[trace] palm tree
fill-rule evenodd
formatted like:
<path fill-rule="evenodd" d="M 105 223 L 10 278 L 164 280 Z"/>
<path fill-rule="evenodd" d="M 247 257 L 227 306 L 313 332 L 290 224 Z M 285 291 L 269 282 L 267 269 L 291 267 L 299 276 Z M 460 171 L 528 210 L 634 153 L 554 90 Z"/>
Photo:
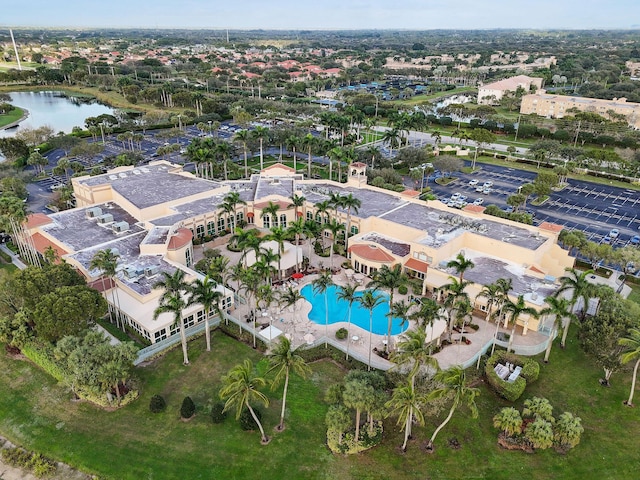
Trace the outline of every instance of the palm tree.
<path fill-rule="evenodd" d="M 288 387 L 289 377 L 292 371 L 304 379 L 312 371 L 303 358 L 297 353 L 298 349 L 292 350 L 290 340 L 285 337 L 281 337 L 280 341 L 268 356 L 270 367 L 267 373 L 276 372 L 275 377 L 272 383 L 272 388 L 276 388 L 284 379 L 284 384 L 280 422 L 277 428 L 280 432 L 284 429 L 284 420 Z"/>
<path fill-rule="evenodd" d="M 360 418 L 361 412 L 371 405 L 372 401 L 375 397 L 375 389 L 367 382 L 360 379 L 353 379 L 345 383 L 345 387 L 343 393 L 343 399 L 345 406 L 356 409 L 355 436 L 355 443 L 359 442 L 360 422 Z"/>
<path fill-rule="evenodd" d="M 434 299 L 422 299 L 419 309 L 411 315 L 411 318 L 418 321 L 420 325 L 424 330 L 426 335 L 426 328 L 428 325 L 431 329 L 431 334 L 429 340 L 429 352 L 431 352 L 433 337 L 434 325 L 436 320 L 444 319 L 447 320 L 442 309 Z"/>
<path fill-rule="evenodd" d="M 265 139 L 269 140 L 269 135 L 270 133 L 267 127 L 260 126 L 256 126 L 254 130 L 253 130 L 251 134 L 253 138 L 257 138 L 259 140 L 260 156 L 260 170 L 263 170 L 264 166 L 263 165 L 264 156 L 263 155 L 263 143 Z"/>
<path fill-rule="evenodd" d="M 311 260 L 312 249 L 314 241 L 319 235 L 321 230 L 320 225 L 313 220 L 306 220 L 304 226 L 304 234 L 308 241 L 308 259 Z"/>
<path fill-rule="evenodd" d="M 312 134 L 308 133 L 302 140 L 302 145 L 307 148 L 308 158 L 307 174 L 307 178 L 310 179 L 311 177 L 312 150 L 317 143 L 316 138 Z"/>
<path fill-rule="evenodd" d="M 294 311 L 294 322 L 297 322 L 297 310 L 296 305 L 298 301 L 304 298 L 300 291 L 293 287 L 289 286 L 285 291 L 281 293 L 280 300 L 288 307 L 293 307 Z"/>
<path fill-rule="evenodd" d="M 443 305 L 447 312 L 449 321 L 449 333 L 453 333 L 455 315 L 454 312 L 455 311 L 469 302 L 469 295 L 465 290 L 467 286 L 472 283 L 468 281 L 459 282 L 457 278 L 449 277 L 450 283 L 441 286 L 440 291 L 447 291 L 447 296 L 443 303 Z"/>
<path fill-rule="evenodd" d="M 284 243 L 288 236 L 288 232 L 280 226 L 271 228 L 271 233 L 267 237 L 268 241 L 269 240 L 277 242 L 278 252 L 278 275 L 280 279 L 282 279 L 281 256 L 285 254 Z"/>
<path fill-rule="evenodd" d="M 299 259 L 299 254 L 301 247 L 299 247 L 300 241 L 300 236 L 305 233 L 305 220 L 301 217 L 288 225 L 287 231 L 287 235 L 295 237 L 296 264 L 296 272 L 300 272 L 300 267 L 301 259 Z"/>
<path fill-rule="evenodd" d="M 306 200 L 305 196 L 298 195 L 294 193 L 291 197 L 289 197 L 291 201 L 291 203 L 288 208 L 293 207 L 294 207 L 295 217 L 297 221 L 298 218 L 299 208 L 304 207 Z"/>
<path fill-rule="evenodd" d="M 475 265 L 472 260 L 465 258 L 463 254 L 459 253 L 454 260 L 449 261 L 446 266 L 449 268 L 453 268 L 459 275 L 459 282 L 462 283 L 464 274 L 467 270 L 472 269 Z"/>
<path fill-rule="evenodd" d="M 226 141 L 222 141 L 216 145 L 214 151 L 217 156 L 221 157 L 223 165 L 224 177 L 225 181 L 228 180 L 228 175 L 227 162 L 232 152 L 232 148 L 230 144 Z"/>
<path fill-rule="evenodd" d="M 190 285 L 189 292 L 190 296 L 186 306 L 200 304 L 204 308 L 205 320 L 206 352 L 211 350 L 209 314 L 214 308 L 222 321 L 224 316 L 220 308 L 220 302 L 224 296 L 221 291 L 216 290 L 217 284 L 208 275 L 201 279 L 197 279 Z"/>
<path fill-rule="evenodd" d="M 297 164 L 296 149 L 300 144 L 301 143 L 300 138 L 294 135 L 291 135 L 286 138 L 285 143 L 286 147 L 292 151 L 293 155 L 293 167 L 297 172 Z"/>
<path fill-rule="evenodd" d="M 429 401 L 453 396 L 453 402 L 449 413 L 443 422 L 437 427 L 429 441 L 427 448 L 433 451 L 435 438 L 441 429 L 449 422 L 458 406 L 465 402 L 469 408 L 473 418 L 477 418 L 478 413 L 475 399 L 480 393 L 479 389 L 469 387 L 466 383 L 465 371 L 461 366 L 457 365 L 445 370 L 438 371 L 434 378 L 435 381 L 442 384 L 442 387 L 433 390 L 428 396 Z"/>
<path fill-rule="evenodd" d="M 342 204 L 343 208 L 347 209 L 346 239 L 348 239 L 351 234 L 351 215 L 352 211 L 357 214 L 360 207 L 361 207 L 361 202 L 359 198 L 354 197 L 352 193 L 348 193 L 350 194 L 343 196 Z M 346 240 L 345 242 L 345 248 L 348 247 Z"/>
<path fill-rule="evenodd" d="M 270 222 L 270 226 L 275 227 L 278 223 L 278 212 L 280 208 L 279 204 L 269 201 L 267 206 L 262 209 L 261 215 L 260 215 L 264 223 L 264 218 L 268 216 L 268 218 L 272 220 L 272 222 Z"/>
<path fill-rule="evenodd" d="M 407 283 L 408 279 L 407 275 L 402 271 L 401 265 L 397 264 L 390 268 L 386 265 L 383 265 L 380 269 L 376 271 L 371 282 L 367 285 L 376 288 L 388 289 L 390 293 L 389 300 L 389 309 L 391 310 L 393 303 L 395 289 Z M 392 318 L 390 316 L 388 320 L 387 339 L 387 345 L 385 345 L 385 353 L 391 344 Z"/>
<path fill-rule="evenodd" d="M 164 292 L 159 305 L 154 311 L 153 318 L 156 321 L 160 314 L 165 313 L 172 313 L 174 317 L 173 327 L 177 325 L 179 327 L 182 344 L 183 356 L 183 365 L 189 365 L 185 329 L 182 317 L 182 313 L 186 306 L 186 303 L 183 299 L 181 293 Z"/>
<path fill-rule="evenodd" d="M 496 328 L 494 334 L 494 339 L 493 341 L 491 355 L 494 354 L 500 323 L 502 321 L 503 313 L 503 307 L 509 299 L 509 292 L 512 288 L 512 280 L 510 279 L 500 278 L 495 282 L 498 287 L 499 294 L 498 301 L 497 305 L 498 309 L 496 313 L 494 313 L 494 320 L 496 324 Z"/>
<path fill-rule="evenodd" d="M 332 218 L 330 222 L 324 225 L 324 229 L 329 230 L 332 236 L 331 240 L 330 251 L 330 269 L 333 270 L 333 255 L 335 244 L 337 240 L 338 234 L 341 230 L 344 230 L 344 225 L 337 222 L 335 218 Z"/>
<path fill-rule="evenodd" d="M 262 425 L 260 421 L 257 417 L 251 405 L 252 402 L 259 401 L 263 403 L 266 408 L 269 404 L 269 398 L 258 390 L 262 388 L 267 384 L 266 379 L 255 372 L 254 367 L 250 359 L 246 359 L 244 362 L 233 367 L 222 379 L 223 386 L 219 394 L 220 398 L 225 401 L 224 411 L 228 411 L 232 408 L 236 407 L 236 419 L 240 418 L 243 408 L 247 408 L 260 430 L 262 443 L 266 444 L 269 440 L 265 433 Z"/>
<path fill-rule="evenodd" d="M 113 282 L 112 297 L 114 308 L 116 308 L 115 291 L 116 291 L 115 278 L 116 271 L 119 254 L 111 249 L 105 249 L 95 253 L 91 260 L 90 265 L 90 269 L 99 269 L 103 272 L 102 284 L 105 297 L 107 296 L 107 291 L 104 280 L 104 276 L 106 276 Z M 112 309 L 109 307 L 109 315 L 111 323 L 113 323 Z M 119 320 L 118 322 L 119 315 L 116 309 L 116 326 L 118 326 Z M 122 330 L 125 330 L 124 322 L 121 322 Z"/>
<path fill-rule="evenodd" d="M 544 363 L 548 363 L 550 353 L 556 333 L 557 333 L 558 329 L 563 329 L 563 320 L 568 317 L 570 320 L 577 320 L 576 315 L 571 310 L 571 302 L 566 298 L 555 296 L 550 296 L 544 299 L 548 306 L 548 307 L 540 311 L 540 315 L 554 315 L 554 322 L 548 343 L 544 358 Z"/>
<path fill-rule="evenodd" d="M 401 448 L 403 452 L 406 451 L 407 443 L 411 435 L 411 427 L 414 422 L 420 425 L 424 425 L 424 416 L 421 409 L 422 405 L 426 402 L 426 395 L 417 393 L 411 382 L 409 382 L 405 385 L 400 385 L 393 390 L 392 397 L 386 404 L 388 410 L 390 415 L 398 415 L 397 425 L 404 425 L 404 440 Z"/>
<path fill-rule="evenodd" d="M 159 306 L 154 310 L 153 319 L 157 320 L 158 316 L 163 313 L 171 313 L 175 316 L 173 326 L 178 325 L 181 338 L 184 361 L 184 366 L 189 364 L 187 348 L 186 334 L 182 317 L 182 313 L 186 306 L 186 303 L 183 298 L 183 293 L 187 291 L 188 287 L 185 281 L 185 272 L 177 268 L 173 274 L 162 272 L 163 278 L 154 284 L 154 288 L 160 288 L 164 290 L 160 298 Z"/>
<path fill-rule="evenodd" d="M 510 314 L 510 318 L 512 322 L 512 329 L 507 350 L 508 353 L 510 351 L 515 333 L 516 323 L 519 318 L 522 314 L 527 314 L 534 318 L 538 318 L 539 315 L 537 310 L 532 307 L 527 307 L 523 295 L 519 295 L 516 302 L 509 300 L 506 301 L 503 307 L 503 310 Z"/>
<path fill-rule="evenodd" d="M 493 306 L 498 304 L 500 300 L 501 295 L 500 291 L 500 287 L 496 282 L 483 286 L 483 287 L 476 297 L 476 299 L 482 297 L 486 299 L 486 303 L 487 309 L 485 318 L 488 324 L 488 322 L 492 315 Z"/>
<path fill-rule="evenodd" d="M 325 307 L 325 348 L 328 348 L 328 321 L 329 315 L 328 300 L 328 296 L 327 291 L 334 283 L 331 276 L 331 272 L 323 271 L 316 279 L 312 281 L 313 290 L 315 294 L 324 295 Z"/>
<path fill-rule="evenodd" d="M 346 360 L 350 359 L 349 358 L 349 349 L 351 336 L 350 332 L 351 320 L 352 309 L 353 303 L 357 301 L 356 291 L 358 287 L 356 284 L 347 283 L 346 285 L 338 287 L 336 298 L 340 300 L 344 301 L 348 303 L 348 315 L 347 340 L 348 338 L 346 353 Z"/>
<path fill-rule="evenodd" d="M 592 286 L 588 281 L 588 277 L 593 273 L 593 270 L 588 270 L 581 272 L 573 268 L 565 270 L 569 273 L 559 279 L 561 286 L 556 292 L 556 296 L 561 294 L 566 291 L 571 291 L 571 295 L 570 299 L 571 303 L 572 311 L 574 311 L 578 300 L 582 298 L 584 305 L 581 316 L 585 314 L 587 309 Z M 565 348 L 566 339 L 571 321 L 568 317 L 564 329 L 561 341 L 561 348 Z"/>
<path fill-rule="evenodd" d="M 376 295 L 375 290 L 366 290 L 361 297 L 357 298 L 359 302 L 363 308 L 369 310 L 369 343 L 368 366 L 368 370 L 371 371 L 371 358 L 372 344 L 373 316 L 373 312 L 376 307 L 384 302 L 384 298 L 383 295 Z"/>
<path fill-rule="evenodd" d="M 236 132 L 234 136 L 234 140 L 241 142 L 243 146 L 244 158 L 244 164 L 245 178 L 249 178 L 248 165 L 247 144 L 251 136 L 250 132 L 245 129 Z"/>
<path fill-rule="evenodd" d="M 621 346 L 625 347 L 625 349 L 621 356 L 621 362 L 625 364 L 632 361 L 636 362 L 634 366 L 630 395 L 625 405 L 633 406 L 633 399 L 637 374 L 638 368 L 640 365 L 640 329 L 636 328 L 631 328 L 629 332 L 628 336 L 620 339 L 618 341 Z"/>
<path fill-rule="evenodd" d="M 395 127 L 391 129 L 387 129 L 384 133 L 382 139 L 382 144 L 389 144 L 390 157 L 393 153 L 393 146 L 399 146 L 400 133 Z"/>
<path fill-rule="evenodd" d="M 494 427 L 499 429 L 507 436 L 514 436 L 520 434 L 522 429 L 523 420 L 519 411 L 512 407 L 504 407 L 493 418 L 493 423 Z"/>

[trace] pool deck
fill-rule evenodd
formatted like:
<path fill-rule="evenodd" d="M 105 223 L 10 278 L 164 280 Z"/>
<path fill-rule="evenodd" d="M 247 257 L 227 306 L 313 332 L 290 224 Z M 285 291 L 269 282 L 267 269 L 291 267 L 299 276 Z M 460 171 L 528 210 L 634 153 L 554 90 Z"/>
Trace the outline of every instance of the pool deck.
<path fill-rule="evenodd" d="M 294 348 L 301 346 L 316 346 L 324 343 L 325 333 L 329 343 L 346 353 L 348 347 L 349 355 L 367 364 L 369 359 L 369 352 L 374 349 L 383 350 L 386 335 L 369 334 L 369 331 L 352 324 L 348 326 L 347 322 L 336 322 L 328 325 L 318 324 L 308 319 L 308 315 L 312 308 L 312 304 L 303 298 L 293 307 L 272 306 L 266 311 L 260 311 L 257 319 L 258 325 L 257 332 L 271 325 L 277 328 L 290 339 Z M 470 330 L 464 334 L 471 342 L 470 344 L 456 343 L 446 346 L 439 352 L 434 355 L 442 370 L 455 365 L 467 363 L 477 355 L 478 351 L 491 342 L 495 332 L 495 323 L 488 323 L 483 319 L 474 317 L 473 323 L 479 326 L 477 331 Z M 522 328 L 518 325 L 513 341 L 513 347 L 525 349 L 536 347 L 548 341 L 548 336 L 538 332 L 530 331 L 526 335 L 522 335 Z M 251 308 L 245 304 L 238 304 L 231 314 L 245 329 L 252 331 L 250 324 L 246 322 Z M 371 352 L 371 367 L 387 371 L 397 365 Z M 240 262 L 241 253 L 228 251 L 224 245 L 215 247 L 220 249 L 221 253 L 230 259 L 230 265 Z M 333 276 L 333 282 L 338 285 L 344 285 L 352 280 L 342 270 Z M 312 254 L 310 265 L 317 267 L 329 265 L 329 259 Z M 317 273 L 305 276 L 292 286 L 300 289 L 317 278 Z M 347 339 L 337 340 L 334 333 L 341 328 L 348 328 L 349 332 Z M 344 257 L 334 255 L 333 267 L 338 267 L 345 261 Z M 195 248 L 194 256 L 196 261 L 202 258 L 202 248 Z M 369 278 L 365 277 L 357 290 L 365 290 Z M 408 300 L 408 295 L 401 295 L 396 292 L 394 300 Z M 511 328 L 501 328 L 497 331 L 511 334 Z M 451 339 L 455 341 L 462 334 L 454 333 Z M 410 321 L 409 329 L 416 327 L 416 322 Z M 398 336 L 392 336 L 392 343 L 398 342 Z M 307 251 L 303 244 L 305 256 Z"/>

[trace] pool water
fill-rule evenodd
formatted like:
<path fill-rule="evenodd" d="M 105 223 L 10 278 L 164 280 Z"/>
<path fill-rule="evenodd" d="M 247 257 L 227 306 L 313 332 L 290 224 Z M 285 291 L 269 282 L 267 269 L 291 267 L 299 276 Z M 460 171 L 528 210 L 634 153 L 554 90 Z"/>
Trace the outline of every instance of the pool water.
<path fill-rule="evenodd" d="M 337 298 L 338 287 L 334 285 L 330 286 L 324 294 L 314 293 L 312 284 L 307 284 L 300 290 L 303 297 L 312 304 L 312 309 L 309 314 L 309 319 L 318 324 L 324 325 L 326 320 L 325 311 L 325 293 L 328 297 L 328 307 L 329 311 L 328 320 L 329 324 L 348 321 L 349 303 Z M 375 295 L 382 295 L 385 301 L 373 310 L 372 333 L 386 336 L 388 328 L 389 296 L 385 293 L 377 291 Z M 369 331 L 370 311 L 363 308 L 357 300 L 351 307 L 351 323 L 358 326 L 366 331 Z M 401 327 L 401 320 L 393 317 L 391 334 L 396 335 L 403 333 L 408 327 L 408 323 Z M 361 297 L 364 292 L 357 292 L 356 296 Z"/>

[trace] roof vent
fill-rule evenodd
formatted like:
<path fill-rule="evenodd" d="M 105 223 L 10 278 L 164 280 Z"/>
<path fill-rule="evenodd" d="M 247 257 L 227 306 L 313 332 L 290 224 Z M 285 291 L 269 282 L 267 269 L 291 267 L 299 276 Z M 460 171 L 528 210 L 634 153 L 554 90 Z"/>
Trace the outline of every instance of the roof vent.
<path fill-rule="evenodd" d="M 159 266 L 155 265 L 154 266 L 150 266 L 145 268 L 144 273 L 147 278 L 152 277 L 157 274 L 159 273 Z"/>
<path fill-rule="evenodd" d="M 127 266 L 123 269 L 124 275 L 127 279 L 133 279 L 137 277 L 138 273 L 136 267 L 134 266 L 128 265 L 130 266 Z"/>

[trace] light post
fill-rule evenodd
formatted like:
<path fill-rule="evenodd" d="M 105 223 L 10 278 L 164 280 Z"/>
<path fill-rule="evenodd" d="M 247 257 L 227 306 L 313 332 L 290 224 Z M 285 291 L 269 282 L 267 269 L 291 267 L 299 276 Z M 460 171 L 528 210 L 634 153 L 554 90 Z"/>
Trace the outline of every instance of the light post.
<path fill-rule="evenodd" d="M 209 131 L 209 136 L 211 136 L 212 128 L 212 121 L 210 120 L 208 121 Z"/>
<path fill-rule="evenodd" d="M 105 144 L 104 127 L 104 120 L 103 122 L 100 122 L 100 125 L 99 123 L 102 139 L 103 146 Z"/>

